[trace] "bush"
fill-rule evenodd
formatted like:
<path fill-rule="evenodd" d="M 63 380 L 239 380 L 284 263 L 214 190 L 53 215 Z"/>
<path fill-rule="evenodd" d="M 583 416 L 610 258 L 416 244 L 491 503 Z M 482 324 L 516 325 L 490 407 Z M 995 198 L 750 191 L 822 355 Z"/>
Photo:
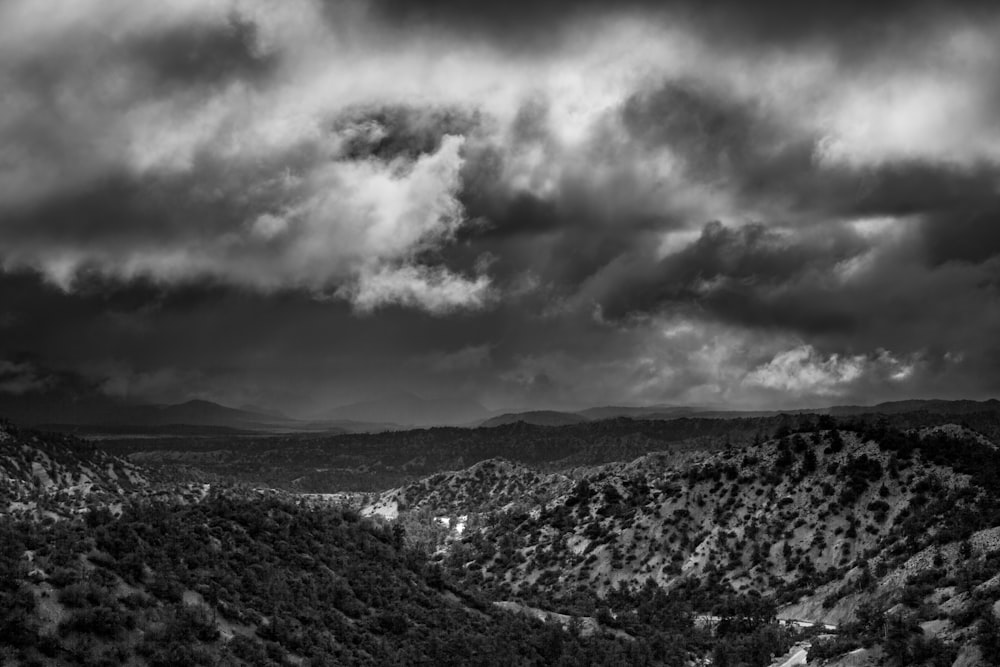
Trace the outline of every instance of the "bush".
<path fill-rule="evenodd" d="M 219 634 L 210 611 L 202 605 L 182 605 L 176 610 L 174 618 L 167 626 L 166 633 L 169 638 L 185 640 L 196 639 L 203 642 L 213 641 L 218 638 Z"/>
<path fill-rule="evenodd" d="M 63 588 L 69 585 L 77 583 L 80 579 L 79 574 L 75 569 L 64 567 L 57 567 L 54 571 L 48 578 L 48 582 L 55 588 Z"/>
<path fill-rule="evenodd" d="M 138 651 L 146 659 L 151 667 L 184 667 L 207 666 L 217 664 L 211 651 L 201 646 L 188 644 L 182 641 L 173 641 L 165 643 L 156 643 L 147 641 L 140 644 Z"/>
<path fill-rule="evenodd" d="M 123 613 L 110 607 L 104 605 L 75 611 L 59 625 L 59 633 L 64 635 L 73 632 L 96 635 L 102 637 L 112 639 L 118 637 L 125 629 L 131 629 L 135 627 L 135 620 L 131 615 Z"/>
<path fill-rule="evenodd" d="M 110 602 L 110 596 L 106 591 L 88 582 L 81 582 L 73 584 L 61 589 L 58 594 L 58 601 L 69 608 L 80 608 L 96 606 Z"/>
<path fill-rule="evenodd" d="M 807 653 L 807 661 L 810 663 L 827 660 L 843 655 L 860 647 L 860 643 L 856 639 L 845 637 L 833 637 L 829 638 L 818 638 L 813 641 Z"/>

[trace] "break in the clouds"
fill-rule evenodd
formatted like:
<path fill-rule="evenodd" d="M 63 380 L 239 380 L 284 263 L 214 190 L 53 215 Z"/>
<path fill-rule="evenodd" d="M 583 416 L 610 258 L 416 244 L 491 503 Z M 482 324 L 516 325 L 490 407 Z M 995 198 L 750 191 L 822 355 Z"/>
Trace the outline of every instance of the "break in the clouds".
<path fill-rule="evenodd" d="M 669 2 L 598 3 L 551 0 L 491 7 L 453 1 L 177 0 L 147 5 L 121 0 L 68 0 L 55 6 L 12 0 L 0 7 L 0 291 L 8 295 L 0 322 L 2 392 L 40 390 L 46 366 L 84 373 L 110 393 L 175 398 L 191 395 L 312 410 L 397 386 L 423 393 L 473 395 L 492 405 L 579 406 L 592 403 L 693 402 L 756 407 L 920 395 L 984 397 L 1000 388 L 1000 192 L 1000 13 L 987 2 L 795 3 Z"/>

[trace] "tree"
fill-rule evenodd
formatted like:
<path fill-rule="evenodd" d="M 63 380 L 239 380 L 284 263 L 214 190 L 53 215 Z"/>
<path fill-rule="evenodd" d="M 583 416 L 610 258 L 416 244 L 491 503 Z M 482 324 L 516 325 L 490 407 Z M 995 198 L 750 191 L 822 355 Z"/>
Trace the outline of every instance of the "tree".
<path fill-rule="evenodd" d="M 816 471 L 817 467 L 817 458 L 814 449 L 810 447 L 805 450 L 802 462 L 802 471 L 804 475 L 810 474 Z"/>

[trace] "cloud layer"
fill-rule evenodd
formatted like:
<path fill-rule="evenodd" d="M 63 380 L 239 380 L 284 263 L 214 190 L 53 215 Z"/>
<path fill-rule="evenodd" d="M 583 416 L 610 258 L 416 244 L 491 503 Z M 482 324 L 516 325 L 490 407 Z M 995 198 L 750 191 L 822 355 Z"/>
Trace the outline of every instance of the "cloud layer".
<path fill-rule="evenodd" d="M 13 299 L 1 324 L 8 360 L 27 350 L 54 365 L 86 371 L 119 388 L 128 377 L 161 397 L 195 391 L 224 400 L 254 384 L 263 388 L 246 398 L 296 405 L 305 393 L 330 402 L 397 384 L 423 393 L 471 392 L 496 405 L 684 401 L 752 406 L 931 394 L 984 396 L 1000 388 L 996 334 L 1000 327 L 1000 122 L 1000 14 L 986 2 L 813 3 L 807 11 L 787 3 L 683 2 L 531 2 L 495 9 L 444 0 L 409 2 L 177 0 L 147 7 L 124 1 L 68 0 L 55 9 L 14 0 L 0 8 L 0 259 L 2 291 L 29 290 L 39 304 Z M 78 355 L 55 332 L 39 336 L 53 302 L 86 333 Z M 186 327 L 212 327 L 229 343 L 184 345 Z M 175 332 L 179 352 L 152 349 L 153 330 Z M 35 376 L 7 360 L 3 371 L 19 387 Z M 299 356 L 320 357 L 310 378 Z M 412 333 L 404 339 L 385 333 L 394 326 Z M 264 320 L 280 311 L 285 327 Z M 101 334 L 123 343 L 109 349 Z"/>

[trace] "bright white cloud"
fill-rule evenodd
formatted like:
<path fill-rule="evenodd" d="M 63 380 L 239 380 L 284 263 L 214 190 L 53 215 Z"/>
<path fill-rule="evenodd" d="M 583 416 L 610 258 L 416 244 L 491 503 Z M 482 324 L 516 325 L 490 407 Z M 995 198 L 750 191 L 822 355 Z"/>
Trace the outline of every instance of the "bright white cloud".
<path fill-rule="evenodd" d="M 382 267 L 374 270 L 363 270 L 358 278 L 340 290 L 337 295 L 349 297 L 357 310 L 361 312 L 369 312 L 387 305 L 397 305 L 423 308 L 432 313 L 444 314 L 465 308 L 480 308 L 488 304 L 493 295 L 488 278 L 481 276 L 471 279 L 456 275 L 440 267 L 404 266 L 399 268 Z"/>
<path fill-rule="evenodd" d="M 811 345 L 803 344 L 777 354 L 769 361 L 754 368 L 744 377 L 744 384 L 794 394 L 809 396 L 827 396 L 845 394 L 861 381 L 874 382 L 884 379 L 900 382 L 910 377 L 914 371 L 916 359 L 905 361 L 885 350 L 879 350 L 871 355 L 840 355 L 836 353 L 824 356 Z"/>
<path fill-rule="evenodd" d="M 778 354 L 772 360 L 748 373 L 745 380 L 747 384 L 788 392 L 819 394 L 834 394 L 845 385 L 861 377 L 866 361 L 863 356 L 843 357 L 835 354 L 823 359 L 812 346 L 802 345 Z"/>

